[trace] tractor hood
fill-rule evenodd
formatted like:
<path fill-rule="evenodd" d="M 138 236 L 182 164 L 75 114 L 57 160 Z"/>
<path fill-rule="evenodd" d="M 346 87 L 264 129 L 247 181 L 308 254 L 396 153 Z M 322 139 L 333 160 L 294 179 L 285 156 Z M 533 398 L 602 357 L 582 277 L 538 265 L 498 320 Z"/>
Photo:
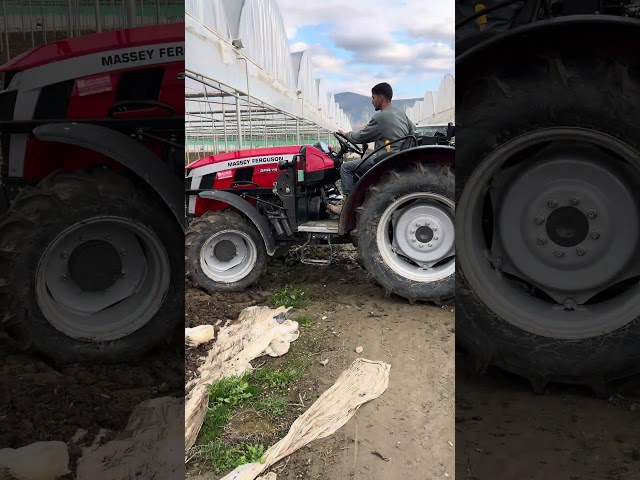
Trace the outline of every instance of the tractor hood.
<path fill-rule="evenodd" d="M 284 155 L 291 156 L 299 153 L 302 147 L 298 146 L 290 146 L 272 147 L 244 150 L 213 155 L 199 159 L 186 166 L 186 171 L 209 165 L 221 163 L 226 163 L 228 168 L 243 166 L 253 166 L 257 165 L 278 163 Z"/>
<path fill-rule="evenodd" d="M 27 51 L 11 60 L 0 67 L 0 72 L 10 72 L 23 71 L 43 65 L 92 54 L 117 50 L 184 41 L 184 23 L 171 24 L 113 31 L 82 36 L 54 42 Z"/>

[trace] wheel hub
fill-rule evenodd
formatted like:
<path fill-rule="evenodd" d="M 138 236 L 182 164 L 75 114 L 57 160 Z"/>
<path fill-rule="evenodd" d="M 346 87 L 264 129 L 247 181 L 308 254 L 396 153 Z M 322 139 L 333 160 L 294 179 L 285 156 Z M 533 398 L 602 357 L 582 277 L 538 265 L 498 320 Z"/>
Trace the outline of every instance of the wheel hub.
<path fill-rule="evenodd" d="M 427 243 L 431 241 L 434 237 L 434 233 L 432 229 L 430 227 L 426 226 L 422 226 L 417 229 L 416 234 L 416 238 L 417 242 L 423 243 Z"/>
<path fill-rule="evenodd" d="M 455 205 L 453 201 L 439 194 L 427 192 L 415 192 L 398 199 L 388 206 L 380 218 L 377 229 L 376 238 L 382 260 L 397 274 L 417 282 L 431 282 L 446 278 L 455 271 L 455 261 L 454 254 L 455 248 L 454 225 Z"/>
<path fill-rule="evenodd" d="M 243 237 L 238 233 L 233 232 L 231 233 L 223 233 L 213 236 L 207 243 L 204 248 L 204 259 L 208 267 L 213 271 L 221 275 L 232 270 L 243 263 L 247 256 L 247 247 Z"/>
<path fill-rule="evenodd" d="M 544 152 L 527 167 L 514 172 L 507 169 L 497 178 L 497 182 L 510 184 L 503 195 L 493 197 L 497 210 L 498 234 L 491 253 L 495 256 L 505 257 L 501 267 L 503 271 L 525 277 L 561 304 L 570 299 L 583 303 L 614 280 L 631 260 L 638 237 L 639 226 L 637 217 L 630 217 L 626 212 L 635 211 L 634 197 L 628 186 L 621 179 L 621 175 L 598 158 L 598 152 L 587 149 L 573 152 L 573 159 L 561 151 Z M 611 236 L 605 232 L 624 231 L 625 235 Z"/>
<path fill-rule="evenodd" d="M 397 212 L 394 216 L 394 246 L 406 256 L 417 263 L 431 266 L 452 254 L 454 247 L 454 221 L 450 213 L 436 202 L 428 201 L 421 201 L 413 204 Z"/>
<path fill-rule="evenodd" d="M 584 241 L 588 235 L 590 227 L 588 218 L 583 212 L 574 207 L 561 207 L 550 214 L 546 223 L 546 230 L 548 238 L 557 245 L 563 247 L 575 247 Z"/>
<path fill-rule="evenodd" d="M 80 245 L 74 250 L 69 259 L 68 266 L 69 274 L 72 280 L 78 285 L 81 290 L 89 292 L 95 292 L 105 290 L 113 286 L 121 276 L 122 272 L 122 263 L 118 252 L 112 244 L 102 240 L 91 240 Z M 91 265 L 91 269 L 86 267 Z"/>
<path fill-rule="evenodd" d="M 169 288 L 170 280 L 170 265 L 166 250 L 155 233 L 143 225 L 126 218 L 105 216 L 83 220 L 62 231 L 50 244 L 41 257 L 35 277 L 36 298 L 44 316 L 53 327 L 70 337 L 93 342 L 103 342 L 122 338 L 143 327 L 157 313 Z"/>
<path fill-rule="evenodd" d="M 232 241 L 224 239 L 219 242 L 213 247 L 214 255 L 219 261 L 223 263 L 227 263 L 231 261 L 237 254 L 237 250 L 235 245 Z"/>
<path fill-rule="evenodd" d="M 247 276 L 257 260 L 257 247 L 251 238 L 243 231 L 227 230 L 212 235 L 203 245 L 200 255 L 201 268 L 208 277 L 217 282 L 224 283 L 233 283 Z"/>
<path fill-rule="evenodd" d="M 457 251 L 469 289 L 496 315 L 514 326 L 532 334 L 557 339 L 584 339 L 614 331 L 628 324 L 640 315 L 640 307 L 636 277 L 640 276 L 640 266 L 633 256 L 639 245 L 638 198 L 632 194 L 636 188 L 629 180 L 637 177 L 640 166 L 638 152 L 612 136 L 581 128 L 559 127 L 529 132 L 511 140 L 496 149 L 470 171 L 458 201 L 458 207 L 463 214 L 457 217 L 458 244 Z M 583 215 L 590 226 L 586 237 Z"/>

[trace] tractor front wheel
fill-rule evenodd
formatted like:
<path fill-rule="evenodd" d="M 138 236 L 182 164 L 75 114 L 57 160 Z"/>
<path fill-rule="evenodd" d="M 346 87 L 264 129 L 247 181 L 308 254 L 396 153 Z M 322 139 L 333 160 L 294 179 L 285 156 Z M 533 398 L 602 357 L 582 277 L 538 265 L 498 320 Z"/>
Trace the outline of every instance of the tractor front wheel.
<path fill-rule="evenodd" d="M 186 246 L 185 250 L 187 278 L 210 293 L 217 292 L 235 292 L 242 291 L 257 281 L 266 267 L 267 255 L 263 239 L 255 226 L 239 213 L 231 211 L 209 212 L 193 222 L 186 235 Z"/>
<path fill-rule="evenodd" d="M 16 199 L 0 227 L 0 258 L 1 268 L 0 291 L 3 304 L 8 306 L 5 319 L 16 336 L 27 346 L 59 363 L 82 361 L 105 363 L 132 359 L 169 338 L 182 318 L 181 271 L 182 273 L 181 230 L 156 197 L 123 175 L 107 170 L 97 170 L 91 173 L 57 174 L 42 181 L 37 187 L 24 189 Z"/>

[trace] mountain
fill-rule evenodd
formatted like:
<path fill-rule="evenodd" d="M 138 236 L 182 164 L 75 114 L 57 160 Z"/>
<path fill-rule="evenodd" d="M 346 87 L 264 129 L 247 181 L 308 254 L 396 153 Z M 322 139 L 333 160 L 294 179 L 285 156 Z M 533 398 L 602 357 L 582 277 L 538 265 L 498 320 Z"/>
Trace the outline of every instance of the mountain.
<path fill-rule="evenodd" d="M 342 92 L 334 95 L 335 100 L 348 117 L 354 130 L 358 130 L 368 123 L 371 117 L 376 113 L 371 102 L 371 97 L 358 94 L 351 92 Z M 396 99 L 394 98 L 391 103 L 398 108 L 402 109 L 413 106 L 415 102 L 423 98 L 407 99 Z"/>

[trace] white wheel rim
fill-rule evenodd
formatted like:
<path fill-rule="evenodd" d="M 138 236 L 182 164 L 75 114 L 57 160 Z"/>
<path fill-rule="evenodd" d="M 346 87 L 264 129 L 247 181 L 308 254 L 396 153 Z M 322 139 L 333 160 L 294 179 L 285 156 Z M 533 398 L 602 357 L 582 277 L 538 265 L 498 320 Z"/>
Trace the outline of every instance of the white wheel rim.
<path fill-rule="evenodd" d="M 236 230 L 227 229 L 216 233 L 207 239 L 200 252 L 200 266 L 205 275 L 216 283 L 229 284 L 237 282 L 248 276 L 256 265 L 257 259 L 257 247 L 255 243 L 247 233 Z"/>
<path fill-rule="evenodd" d="M 129 335 L 146 325 L 158 311 L 164 300 L 169 289 L 171 268 L 167 251 L 154 233 L 143 225 L 126 218 L 105 216 L 97 217 L 75 224 L 61 232 L 49 245 L 39 261 L 35 278 L 36 299 L 44 316 L 52 326 L 69 337 L 90 342 L 102 342 L 116 340 Z M 112 249 L 119 258 L 113 268 L 121 267 L 121 276 L 114 275 L 108 286 L 83 290 L 85 284 L 78 278 L 90 276 L 102 283 L 104 275 L 83 267 L 78 258 L 83 258 L 81 251 L 97 247 L 113 257 Z"/>
<path fill-rule="evenodd" d="M 424 283 L 428 283 L 444 279 L 455 273 L 455 205 L 453 201 L 441 195 L 428 192 L 416 192 L 396 200 L 386 208 L 379 221 L 376 233 L 376 239 L 381 256 L 386 265 L 397 274 L 409 280 Z M 426 239 L 418 236 L 420 228 L 430 230 L 431 241 L 421 241 Z M 411 205 L 403 205 L 411 202 Z M 389 233 L 392 227 L 393 233 Z"/>

